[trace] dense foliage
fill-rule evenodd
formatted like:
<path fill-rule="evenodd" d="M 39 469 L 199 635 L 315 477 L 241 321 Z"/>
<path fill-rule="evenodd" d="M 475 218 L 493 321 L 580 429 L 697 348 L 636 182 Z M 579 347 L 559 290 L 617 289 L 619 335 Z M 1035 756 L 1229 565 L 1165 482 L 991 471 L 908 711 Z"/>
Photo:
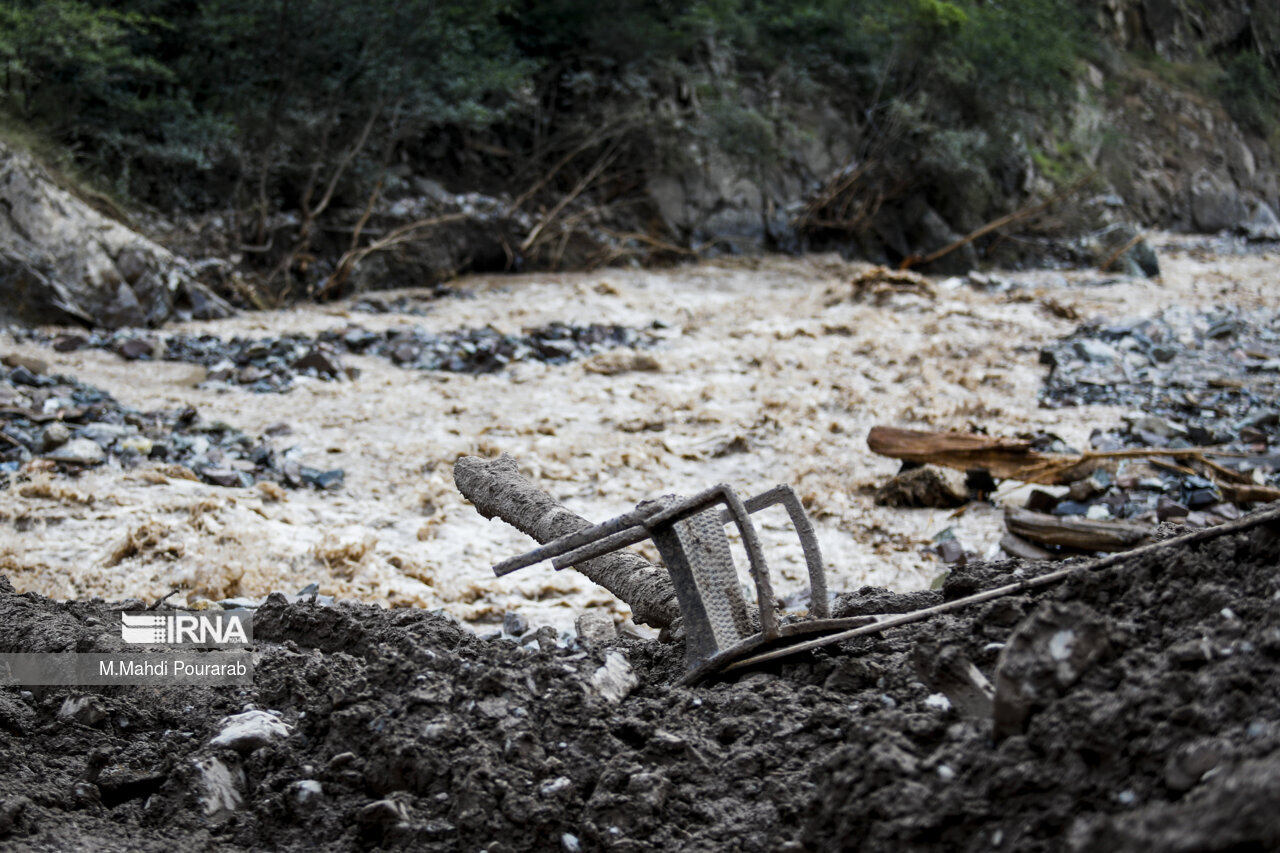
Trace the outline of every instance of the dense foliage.
<path fill-rule="evenodd" d="M 930 201 L 954 221 L 986 212 L 1002 194 L 1000 164 L 1017 144 L 1020 122 L 1051 113 L 1070 87 L 1079 59 L 1093 51 L 1078 0 L 623 0 L 604 5 L 590 0 L 378 0 L 357 4 L 328 0 L 11 0 L 0 8 L 1 106 L 7 116 L 67 149 L 116 196 L 166 209 L 223 211 L 238 244 L 262 248 L 273 241 L 272 217 L 290 220 L 289 252 L 264 253 L 265 265 L 307 252 L 336 210 L 348 211 L 345 227 L 400 175 L 428 175 L 462 188 L 502 190 L 536 205 L 585 188 L 606 200 L 633 197 L 649 175 L 676 164 L 702 141 L 746 163 L 761 166 L 777 158 L 784 139 L 803 138 L 805 109 L 837 110 L 853 130 L 858 163 L 889 163 L 881 189 L 903 174 L 940 189 Z M 1274 76 L 1278 23 L 1259 13 L 1257 50 L 1224 62 L 1223 97 L 1247 123 L 1267 126 L 1278 99 Z"/>

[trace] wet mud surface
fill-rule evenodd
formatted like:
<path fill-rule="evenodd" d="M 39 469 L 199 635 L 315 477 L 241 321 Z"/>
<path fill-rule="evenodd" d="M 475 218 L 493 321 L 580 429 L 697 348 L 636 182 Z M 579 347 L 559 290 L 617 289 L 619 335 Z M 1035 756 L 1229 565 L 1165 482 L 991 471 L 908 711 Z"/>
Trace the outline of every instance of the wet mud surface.
<path fill-rule="evenodd" d="M 0 689 L 0 848 L 28 850 L 294 849 L 555 850 L 1264 850 L 1280 845 L 1280 526 L 1274 519 L 1249 529 L 1131 557 L 1040 590 L 1001 598 L 700 687 L 674 686 L 682 670 L 681 646 L 636 639 L 539 645 L 483 640 L 438 613 L 270 599 L 256 617 L 257 671 L 253 688 Z M 58 603 L 0 582 L 0 652 L 111 649 L 120 641 L 100 602 Z M 870 588 L 841 596 L 835 609 L 844 614 L 910 611 L 1058 567 L 1006 561 L 960 567 L 939 591 L 903 594 Z M 995 707 L 961 688 L 953 674 L 969 662 L 995 687 Z M 249 713 L 272 733 L 255 738 L 229 736 L 224 717 Z M 604 686 L 599 670 L 623 674 Z"/>

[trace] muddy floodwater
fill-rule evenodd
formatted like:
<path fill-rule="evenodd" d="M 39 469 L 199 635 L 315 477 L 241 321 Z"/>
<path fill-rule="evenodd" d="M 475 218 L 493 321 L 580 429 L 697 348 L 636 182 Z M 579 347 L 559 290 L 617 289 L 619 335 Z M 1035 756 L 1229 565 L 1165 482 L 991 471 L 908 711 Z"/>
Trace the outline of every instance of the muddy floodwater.
<path fill-rule="evenodd" d="M 1147 317 L 1168 306 L 1249 310 L 1276 304 L 1276 253 L 1215 251 L 1227 244 L 1166 235 L 1153 240 L 1163 268 L 1159 279 L 1118 277 L 1090 270 L 992 273 L 993 283 L 934 278 L 932 289 L 855 296 L 851 280 L 868 267 L 829 257 L 729 260 L 671 269 L 474 277 L 453 283 L 455 293 L 415 302 L 413 290 L 378 295 L 390 304 L 403 295 L 425 312 L 366 313 L 352 304 L 310 305 L 164 329 L 229 338 L 319 333 L 356 324 L 374 332 L 415 325 L 432 334 L 489 326 L 507 334 L 552 323 L 614 324 L 651 333 L 652 344 L 641 351 L 617 348 L 561 365 L 529 361 L 483 375 L 404 369 L 383 357 L 343 354 L 342 365 L 359 369 L 356 378 L 329 382 L 300 375 L 288 393 L 259 393 L 206 379 L 207 368 L 187 363 L 125 359 L 106 349 L 62 351 L 4 336 L 0 351 L 39 359 L 141 411 L 195 407 L 201 418 L 233 425 L 320 470 L 344 469 L 338 490 L 215 487 L 148 460 L 124 470 L 116 460 L 74 476 L 46 472 L 18 478 L 0 494 L 0 569 L 17 589 L 60 598 L 159 598 L 177 588 L 188 602 L 295 592 L 314 582 L 322 594 L 391 606 L 442 609 L 482 629 L 517 609 L 533 624 L 567 628 L 583 609 L 599 608 L 625 620 L 627 607 L 576 573 L 541 566 L 498 579 L 490 565 L 534 544 L 505 523 L 482 519 L 454 490 L 450 468 L 459 455 L 510 453 L 533 480 L 589 520 L 604 520 L 658 494 L 689 494 L 721 481 L 749 495 L 782 482 L 796 487 L 814 521 L 834 591 L 873 585 L 900 591 L 928 588 L 945 569 L 928 546 L 947 527 L 977 556 L 998 556 L 1002 502 L 1025 500 L 1024 487 L 1005 483 L 990 504 L 973 504 L 961 513 L 877 507 L 871 493 L 899 464 L 871 453 L 864 442 L 872 425 L 988 431 L 1002 436 L 1045 431 L 1083 448 L 1093 428 L 1114 426 L 1129 410 L 1113 406 L 1041 409 L 1041 351 L 1087 320 Z M 806 586 L 803 558 L 781 510 L 758 517 L 778 593 L 799 599 Z"/>

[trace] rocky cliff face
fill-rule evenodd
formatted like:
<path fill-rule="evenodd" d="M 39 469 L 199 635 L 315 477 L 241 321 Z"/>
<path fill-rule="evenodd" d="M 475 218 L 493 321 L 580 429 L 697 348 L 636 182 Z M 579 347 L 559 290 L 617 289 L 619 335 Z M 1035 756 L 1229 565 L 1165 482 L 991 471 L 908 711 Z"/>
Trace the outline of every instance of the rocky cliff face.
<path fill-rule="evenodd" d="M 0 322 L 47 323 L 79 322 L 106 327 L 157 325 L 179 314 L 201 318 L 227 316 L 232 308 L 196 280 L 190 264 L 149 239 L 99 213 L 55 183 L 49 174 L 29 155 L 0 144 Z"/>
<path fill-rule="evenodd" d="M 1105 179 L 1108 217 L 1141 226 L 1203 232 L 1233 229 L 1258 239 L 1280 239 L 1280 185 L 1275 154 L 1268 141 L 1241 128 L 1215 96 L 1179 83 L 1174 66 L 1228 57 L 1252 46 L 1258 32 L 1273 30 L 1280 39 L 1280 14 L 1240 0 L 1206 4 L 1175 0 L 1082 0 L 1112 52 L 1084 70 L 1074 105 L 1057 126 L 1040 128 L 1027 139 L 1027 151 L 1069 148 L 1076 168 L 1094 169 Z M 668 229 L 698 245 L 761 246 L 789 251 L 801 243 L 792 226 L 802 204 L 843 171 L 860 166 L 852 158 L 857 136 L 852 122 L 831 110 L 813 110 L 802 132 L 784 140 L 784 156 L 762 168 L 736 162 L 717 150 L 698 150 L 681 171 L 655 177 L 648 184 L 649 199 Z M 992 218 L 973 203 L 937 207 L 919 196 L 888 203 L 865 232 L 849 239 L 847 250 L 880 261 L 929 253 Z M 1002 175 L 982 177 L 999 184 L 1011 207 L 1030 197 L 1052 195 L 1056 184 L 1028 157 L 1001 166 Z M 970 248 L 947 259 L 948 267 L 972 267 L 978 260 Z M 1152 55 L 1170 72 L 1163 76 L 1137 60 Z"/>

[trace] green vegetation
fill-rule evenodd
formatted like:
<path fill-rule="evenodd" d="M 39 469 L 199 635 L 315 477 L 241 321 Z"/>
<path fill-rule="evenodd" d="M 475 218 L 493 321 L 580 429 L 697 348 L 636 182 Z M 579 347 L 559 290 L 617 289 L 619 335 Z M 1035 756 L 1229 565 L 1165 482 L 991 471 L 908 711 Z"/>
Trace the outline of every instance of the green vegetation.
<path fill-rule="evenodd" d="M 327 0 L 11 0 L 0 9 L 0 108 L 9 122 L 60 145 L 117 197 L 167 210 L 222 212 L 230 238 L 285 287 L 319 273 L 302 273 L 300 256 L 335 256 L 356 245 L 362 213 L 407 175 L 427 175 L 456 188 L 506 192 L 530 209 L 579 193 L 611 203 L 638 196 L 648 177 L 674 165 L 703 141 L 758 171 L 786 154 L 787 142 L 813 133 L 802 117 L 818 105 L 845 117 L 861 171 L 856 182 L 841 178 L 815 217 L 839 226 L 842 213 L 923 191 L 946 218 L 957 222 L 993 212 L 1009 194 L 1009 164 L 1026 155 L 1020 128 L 1056 111 L 1070 97 L 1078 61 L 1095 50 L 1076 0 L 625 0 L 605 5 L 589 0 L 379 0 L 358 4 Z M 1280 16 L 1259 12 L 1255 52 L 1241 53 L 1225 65 L 1221 94 L 1241 122 L 1269 131 L 1279 96 L 1274 72 Z M 1069 151 L 1039 157 L 1066 177 Z"/>
<path fill-rule="evenodd" d="M 1245 51 L 1231 58 L 1221 76 L 1219 84 L 1222 99 L 1234 118 L 1243 126 L 1261 135 L 1272 137 L 1280 126 L 1276 116 L 1277 105 L 1280 105 L 1280 84 L 1275 73 L 1258 53 Z"/>

